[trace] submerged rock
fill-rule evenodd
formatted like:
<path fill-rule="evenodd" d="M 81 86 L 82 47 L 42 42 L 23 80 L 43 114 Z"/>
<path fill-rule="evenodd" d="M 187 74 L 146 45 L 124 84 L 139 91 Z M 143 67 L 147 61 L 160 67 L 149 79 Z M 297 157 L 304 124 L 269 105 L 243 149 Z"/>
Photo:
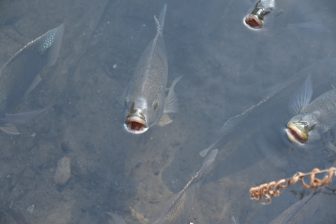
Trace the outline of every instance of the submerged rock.
<path fill-rule="evenodd" d="M 54 182 L 59 185 L 63 185 L 67 183 L 71 176 L 71 161 L 70 157 L 64 156 L 58 161 L 54 177 Z"/>

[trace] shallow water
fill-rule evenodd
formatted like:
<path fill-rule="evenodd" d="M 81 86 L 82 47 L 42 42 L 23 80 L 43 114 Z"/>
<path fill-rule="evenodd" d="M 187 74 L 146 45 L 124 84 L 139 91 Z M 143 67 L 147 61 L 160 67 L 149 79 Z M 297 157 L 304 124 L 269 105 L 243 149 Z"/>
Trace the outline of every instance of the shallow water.
<path fill-rule="evenodd" d="M 194 223 L 231 223 L 234 216 L 241 223 L 268 223 L 297 201 L 297 197 L 288 191 L 265 207 L 249 199 L 248 190 L 250 186 L 290 176 L 297 171 L 308 171 L 315 167 L 329 167 L 335 159 L 335 154 L 329 151 L 321 144 L 309 149 L 297 148 L 288 143 L 282 130 L 291 116 L 288 107 L 289 102 L 308 74 L 312 75 L 314 93 L 313 98 L 330 89 L 336 84 L 335 2 L 331 0 L 315 1 L 310 0 L 280 1 L 273 12 L 266 17 L 265 29 L 259 32 L 248 30 L 242 23 L 242 19 L 254 6 L 254 1 L 169 1 L 164 33 L 169 63 L 169 84 L 175 77 L 184 76 L 176 88 L 179 104 L 179 113 L 173 115 L 173 123 L 165 127 L 154 127 L 142 136 L 133 136 L 123 131 L 124 107 L 123 96 L 140 55 L 155 34 L 154 15 L 160 12 L 164 1 L 124 1 L 102 0 L 97 3 L 89 0 L 58 1 L 44 0 L 32 0 L 28 3 L 18 0 L 0 2 L 0 44 L 2 51 L 0 62 L 4 63 L 21 47 L 36 37 L 61 23 L 65 25 L 63 45 L 56 65 L 43 71 L 43 80 L 20 106 L 19 110 L 28 110 L 54 104 L 54 109 L 28 124 L 19 127 L 22 134 L 18 136 L 0 135 L 2 146 L 0 156 L 0 183 L 1 187 L 0 222 L 21 224 L 30 223 L 114 223 L 109 214 L 116 214 L 128 223 L 141 223 L 158 218 L 171 198 L 178 193 L 203 163 L 198 153 L 221 137 L 216 146 L 219 151 L 213 170 L 187 194 L 188 200 L 180 218 L 184 222 L 194 220 Z M 310 211 L 319 206 L 327 213 L 319 216 L 320 223 L 327 223 L 336 218 L 330 207 L 334 206 L 335 195 L 321 196 L 310 203 L 308 208 L 300 210 L 304 223 L 315 223 Z M 71 158 L 71 178 L 64 186 L 55 184 L 54 177 L 58 161 L 65 156 Z M 226 120 L 250 107 L 271 94 L 269 100 L 253 110 L 223 136 L 219 130 Z"/>

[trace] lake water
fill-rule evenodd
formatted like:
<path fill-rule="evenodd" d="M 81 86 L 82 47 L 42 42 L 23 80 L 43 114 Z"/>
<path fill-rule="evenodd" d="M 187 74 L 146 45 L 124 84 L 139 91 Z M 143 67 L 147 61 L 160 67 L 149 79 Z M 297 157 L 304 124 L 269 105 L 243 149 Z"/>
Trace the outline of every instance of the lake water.
<path fill-rule="evenodd" d="M 335 160 L 335 154 L 320 143 L 309 148 L 295 147 L 287 141 L 283 130 L 291 116 L 288 104 L 309 74 L 313 78 L 314 98 L 336 85 L 336 28 L 335 18 L 336 2 L 331 0 L 314 1 L 310 0 L 278 1 L 274 10 L 266 16 L 264 29 L 258 32 L 247 29 L 242 22 L 243 17 L 253 8 L 255 1 L 215 0 L 167 1 L 168 8 L 164 31 L 169 67 L 169 83 L 178 76 L 184 76 L 176 87 L 180 111 L 173 115 L 173 122 L 165 127 L 154 127 L 140 136 L 127 134 L 122 125 L 125 115 L 123 97 L 140 55 L 157 31 L 153 15 L 158 15 L 165 1 L 100 0 L 95 2 L 87 0 L 60 1 L 44 0 L 8 0 L 0 2 L 0 62 L 4 64 L 14 53 L 31 40 L 62 23 L 65 27 L 63 43 L 57 63 L 41 72 L 43 79 L 18 108 L 22 112 L 53 104 L 53 108 L 28 124 L 20 126 L 21 135 L 13 136 L 1 133 L 0 168 L 0 223 L 18 224 L 35 223 L 62 224 L 123 223 L 120 217 L 127 223 L 149 223 L 158 218 L 171 199 L 178 193 L 200 167 L 203 159 L 198 153 L 215 142 L 219 152 L 212 170 L 186 194 L 187 201 L 175 223 L 236 223 L 269 223 L 277 217 L 285 222 L 302 223 L 335 223 L 335 194 L 316 193 L 311 200 L 301 201 L 301 194 L 310 195 L 299 188 L 285 191 L 267 207 L 250 200 L 248 191 L 251 186 L 291 176 L 298 171 L 308 172 L 315 167 L 325 168 L 331 166 Z M 54 177 L 58 161 L 65 157 L 71 160 L 71 178 L 64 184 L 56 184 Z M 269 95 L 265 103 L 255 107 L 224 135 L 220 132 L 225 121 L 255 105 Z M 282 213 L 295 202 L 300 209 Z M 113 222 L 111 213 L 119 215 Z"/>

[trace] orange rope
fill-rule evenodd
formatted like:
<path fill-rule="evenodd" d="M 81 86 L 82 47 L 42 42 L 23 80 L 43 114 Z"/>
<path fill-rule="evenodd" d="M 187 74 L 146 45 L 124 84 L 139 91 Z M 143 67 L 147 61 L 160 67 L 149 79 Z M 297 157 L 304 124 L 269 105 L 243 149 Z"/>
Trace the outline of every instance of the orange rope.
<path fill-rule="evenodd" d="M 271 203 L 273 197 L 277 197 L 280 196 L 282 190 L 287 189 L 291 185 L 298 183 L 298 182 L 302 184 L 303 188 L 315 190 L 320 187 L 330 185 L 333 179 L 336 174 L 336 167 L 331 167 L 328 169 L 321 170 L 317 168 L 314 169 L 310 172 L 306 173 L 298 172 L 291 177 L 292 178 L 282 179 L 277 181 L 273 181 L 268 183 L 265 183 L 255 187 L 251 187 L 249 191 L 251 200 L 261 201 L 261 203 L 266 204 Z M 325 174 L 323 178 L 318 178 L 317 175 L 320 174 Z M 309 179 L 308 182 L 304 179 Z"/>

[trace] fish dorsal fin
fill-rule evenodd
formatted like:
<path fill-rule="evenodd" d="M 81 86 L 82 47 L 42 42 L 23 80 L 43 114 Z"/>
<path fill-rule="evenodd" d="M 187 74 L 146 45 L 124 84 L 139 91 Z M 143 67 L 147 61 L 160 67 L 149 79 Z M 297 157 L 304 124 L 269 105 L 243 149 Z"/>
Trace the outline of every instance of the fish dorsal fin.
<path fill-rule="evenodd" d="M 24 95 L 25 98 L 28 97 L 28 96 L 38 85 L 42 80 L 41 76 L 39 75 L 37 75 L 33 81 L 32 83 L 27 90 Z"/>
<path fill-rule="evenodd" d="M 164 5 L 160 13 L 159 20 L 154 14 L 154 19 L 157 26 L 157 33 L 161 35 L 162 35 L 164 26 L 166 13 L 167 9 L 167 4 L 164 4 Z"/>
<path fill-rule="evenodd" d="M 162 127 L 167 125 L 171 123 L 172 123 L 173 120 L 172 120 L 168 114 L 163 114 L 158 123 L 158 126 Z"/>
<path fill-rule="evenodd" d="M 311 76 L 308 76 L 305 81 L 303 85 L 298 91 L 290 104 L 290 109 L 293 114 L 297 114 L 306 106 L 310 103 L 313 93 L 312 85 Z"/>
<path fill-rule="evenodd" d="M 10 123 L 8 123 L 4 124 L 4 125 L 0 127 L 0 130 L 10 135 L 19 135 L 20 133 L 14 124 Z"/>
<path fill-rule="evenodd" d="M 164 113 L 176 113 L 178 110 L 178 101 L 175 92 L 175 87 L 177 83 L 181 80 L 182 76 L 179 77 L 174 79 L 168 91 L 167 98 L 166 96 L 164 108 Z"/>

